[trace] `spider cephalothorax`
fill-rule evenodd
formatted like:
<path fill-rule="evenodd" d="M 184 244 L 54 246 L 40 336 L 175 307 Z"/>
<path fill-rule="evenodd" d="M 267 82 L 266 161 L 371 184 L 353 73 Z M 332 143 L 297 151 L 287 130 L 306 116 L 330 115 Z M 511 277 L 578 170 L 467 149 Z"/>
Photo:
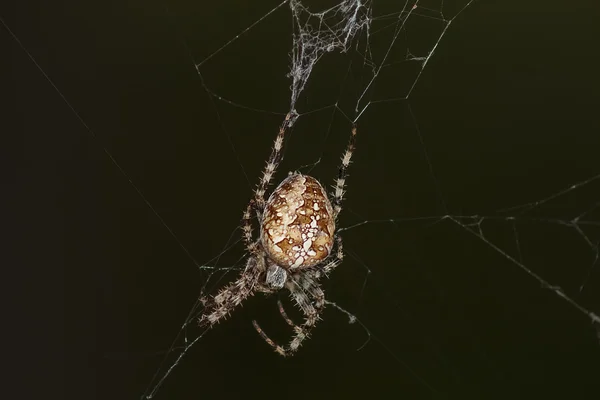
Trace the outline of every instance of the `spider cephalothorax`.
<path fill-rule="evenodd" d="M 244 214 L 244 237 L 249 255 L 244 270 L 235 282 L 224 287 L 214 298 L 201 298 L 205 306 L 205 312 L 200 318 L 200 325 L 211 327 L 225 317 L 245 299 L 256 292 L 273 293 L 285 288 L 304 314 L 305 320 L 302 325 L 294 325 L 278 300 L 279 310 L 287 323 L 294 328 L 295 336 L 286 348 L 272 341 L 254 320 L 254 326 L 263 339 L 282 355 L 290 355 L 298 349 L 318 320 L 325 303 L 325 297 L 318 281 L 341 263 L 343 255 L 341 238 L 335 233 L 335 225 L 343 197 L 346 171 L 353 153 L 356 130 L 354 126 L 347 149 L 343 156 L 335 186 L 335 191 L 330 199 L 323 187 L 314 177 L 293 172 L 280 183 L 265 202 L 264 195 L 280 161 L 284 134 L 298 116 L 294 113 L 287 116 L 278 134 L 261 180 Z M 260 238 L 254 239 L 252 232 L 252 220 L 256 217 L 260 225 Z"/>

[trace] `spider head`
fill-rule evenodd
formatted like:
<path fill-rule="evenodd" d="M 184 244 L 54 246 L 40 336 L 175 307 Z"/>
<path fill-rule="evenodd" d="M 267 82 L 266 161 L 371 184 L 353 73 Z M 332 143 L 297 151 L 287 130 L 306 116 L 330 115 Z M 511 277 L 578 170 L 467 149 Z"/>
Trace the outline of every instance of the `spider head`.
<path fill-rule="evenodd" d="M 296 173 L 288 176 L 273 192 L 266 203 L 261 223 L 261 239 L 263 247 L 269 259 L 281 268 L 293 270 L 312 267 L 325 260 L 330 253 L 333 246 L 335 226 L 333 208 L 322 185 L 313 177 Z"/>
<path fill-rule="evenodd" d="M 287 274 L 286 270 L 282 268 L 275 264 L 271 264 L 267 271 L 266 276 L 266 284 L 274 289 L 282 289 L 287 279 Z"/>

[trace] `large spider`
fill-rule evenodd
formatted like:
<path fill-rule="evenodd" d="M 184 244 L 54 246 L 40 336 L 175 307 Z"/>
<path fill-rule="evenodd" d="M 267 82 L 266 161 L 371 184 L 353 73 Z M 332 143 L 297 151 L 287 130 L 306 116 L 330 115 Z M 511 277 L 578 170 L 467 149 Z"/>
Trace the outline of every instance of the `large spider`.
<path fill-rule="evenodd" d="M 287 114 L 276 138 L 262 177 L 243 216 L 243 228 L 245 244 L 249 255 L 244 270 L 236 281 L 226 286 L 214 298 L 201 298 L 206 310 L 199 320 L 201 326 L 212 327 L 231 312 L 237 306 L 256 292 L 274 293 L 285 287 L 305 316 L 303 325 L 295 325 L 287 315 L 280 301 L 278 301 L 279 312 L 296 333 L 287 347 L 282 347 L 270 339 L 254 320 L 253 325 L 262 338 L 280 355 L 287 356 L 297 351 L 319 319 L 325 303 L 324 293 L 318 281 L 341 263 L 343 256 L 341 237 L 335 233 L 335 223 L 340 212 L 344 193 L 346 173 L 354 150 L 356 127 L 353 127 L 348 146 L 341 160 L 338 177 L 335 181 L 335 189 L 330 200 L 323 186 L 313 177 L 298 173 L 292 173 L 277 186 L 266 202 L 264 196 L 281 159 L 283 141 L 286 132 L 293 124 L 298 115 L 294 112 Z M 260 237 L 255 240 L 252 234 L 252 224 L 253 212 L 260 224 Z"/>

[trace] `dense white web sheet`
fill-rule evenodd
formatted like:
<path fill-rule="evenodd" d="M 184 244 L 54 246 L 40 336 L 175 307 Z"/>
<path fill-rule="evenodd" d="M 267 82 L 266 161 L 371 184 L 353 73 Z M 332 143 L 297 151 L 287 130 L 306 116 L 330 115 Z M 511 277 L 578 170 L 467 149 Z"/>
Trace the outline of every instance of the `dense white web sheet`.
<path fill-rule="evenodd" d="M 261 11 L 262 16 L 208 54 L 196 57 L 193 46 L 188 46 L 205 92 L 209 94 L 216 109 L 244 110 L 256 116 L 275 114 L 284 117 L 288 111 L 296 115 L 298 123 L 324 112 L 330 113 L 325 135 L 335 128 L 342 132 L 354 122 L 367 132 L 373 123 L 368 117 L 370 111 L 391 103 L 404 103 L 417 133 L 420 125 L 411 108 L 411 97 L 426 67 L 445 37 L 452 32 L 451 25 L 459 22 L 474 1 L 448 1 L 436 0 L 409 2 L 345 1 L 326 9 L 296 1 L 286 0 L 272 9 Z M 351 207 L 342 212 L 348 216 L 340 229 L 346 237 L 367 228 L 371 234 L 402 225 L 416 224 L 430 231 L 450 226 L 466 233 L 491 251 L 488 257 L 506 260 L 505 268 L 515 267 L 525 280 L 531 280 L 539 288 L 550 292 L 578 313 L 585 316 L 600 336 L 598 309 L 591 300 L 599 289 L 595 283 L 599 269 L 600 221 L 600 173 L 521 204 L 506 204 L 496 211 L 477 214 L 459 213 L 448 206 L 440 187 L 441 180 L 428 156 L 428 149 L 419 135 L 429 177 L 435 188 L 432 195 L 440 205 L 440 212 L 424 215 L 399 212 L 393 215 L 371 217 L 368 211 Z M 223 79 L 237 79 L 222 70 L 240 48 L 240 41 L 243 47 L 253 43 L 265 52 L 259 53 L 266 65 L 288 63 L 288 92 L 274 94 L 276 107 L 251 97 L 242 85 L 223 84 Z M 150 398 L 159 393 L 159 389 L 190 349 L 202 339 L 206 342 L 205 331 L 198 332 L 195 324 L 202 311 L 201 303 L 196 302 L 142 397 Z M 200 265 L 202 288 L 199 294 L 212 293 L 220 286 L 235 277 L 243 262 L 238 229 L 232 226 L 232 238 L 215 258 Z M 268 45 L 256 45 L 261 27 L 291 16 L 292 26 L 288 48 L 265 51 Z M 375 335 L 362 315 L 346 307 L 333 297 L 328 304 L 342 313 L 355 328 L 364 333 L 365 341 L 357 344 L 356 348 L 363 349 Z M 365 273 L 357 300 L 359 305 L 371 282 L 371 273 L 377 274 L 375 266 L 363 260 L 354 245 L 348 247 L 349 259 L 361 264 Z M 545 258 L 569 249 L 565 257 L 575 260 L 561 275 L 543 268 Z M 191 259 L 190 253 L 138 188 L 132 183 L 142 198 Z M 258 180 L 258 173 L 239 161 L 251 184 Z M 548 249 L 543 242 L 555 243 L 555 237 L 565 238 L 564 249 Z M 326 96 L 305 100 L 316 87 Z M 294 158 L 294 143 L 286 149 L 286 156 Z M 127 178 L 127 174 L 107 151 L 110 158 Z M 360 159 L 352 167 L 360 175 Z M 225 258 L 239 257 L 239 262 L 221 261 Z M 341 129 L 332 121 L 341 116 Z M 270 83 L 260 78 L 260 85 L 269 87 Z M 369 151 L 359 144 L 357 153 Z M 539 231 L 547 232 L 548 237 L 539 237 Z M 350 182 L 349 191 L 355 189 L 355 183 Z M 305 163 L 315 160 L 298 157 Z M 224 119 L 226 112 L 220 111 L 219 118 Z M 322 155 L 325 150 L 319 149 L 315 155 Z M 269 135 L 275 136 L 276 126 Z"/>

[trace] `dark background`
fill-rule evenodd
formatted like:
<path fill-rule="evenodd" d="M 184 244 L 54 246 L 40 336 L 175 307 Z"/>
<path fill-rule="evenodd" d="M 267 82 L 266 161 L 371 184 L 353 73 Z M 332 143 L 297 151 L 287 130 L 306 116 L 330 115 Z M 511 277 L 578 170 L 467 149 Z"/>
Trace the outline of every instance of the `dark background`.
<path fill-rule="evenodd" d="M 331 308 L 296 358 L 283 359 L 272 352 L 254 331 L 249 321 L 256 317 L 277 340 L 286 340 L 290 333 L 278 315 L 274 300 L 257 296 L 199 341 L 158 391 L 156 399 L 239 398 L 593 398 L 599 392 L 600 344 L 590 319 L 459 224 L 437 218 L 446 215 L 494 215 L 495 210 L 537 201 L 600 174 L 598 19 L 597 1 L 505 1 L 479 0 L 455 19 L 409 100 L 373 104 L 358 121 L 359 137 L 340 226 L 369 222 L 343 232 L 348 258 L 325 285 L 327 297 L 358 316 L 372 335 L 364 349 L 365 330 Z M 210 291 L 236 277 L 198 269 L 193 260 L 218 267 L 239 266 L 243 247 L 226 248 L 235 230 L 289 103 L 288 57 L 291 19 L 286 5 L 201 67 L 203 83 L 193 66 L 277 5 L 275 1 L 151 1 L 24 2 L 0 6 L 0 16 L 59 89 L 54 89 L 7 30 L 1 28 L 2 158 L 11 161 L 5 187 L 7 233 L 4 283 L 11 298 L 5 303 L 6 375 L 19 390 L 11 398 L 135 399 L 142 396 L 204 285 Z M 599 180 L 575 188 L 523 215 L 516 209 L 481 224 L 486 238 L 589 310 L 599 313 L 598 264 L 588 276 L 600 237 L 598 208 L 581 219 L 593 224 L 572 226 L 564 224 L 599 203 Z M 286 143 L 285 159 L 278 176 L 321 160 L 310 172 L 324 182 L 331 183 L 350 128 L 349 121 L 331 108 L 301 117 Z M 297 107 L 303 113 L 353 96 L 339 87 L 349 59 L 333 55 L 314 75 Z M 401 74 L 382 77 L 380 92 L 394 94 L 403 83 Z M 261 111 L 242 108 L 210 96 L 210 92 Z M 128 179 L 142 192 L 164 224 L 146 204 Z M 191 329 L 184 331 L 191 340 L 198 333 Z M 431 159 L 434 180 L 423 152 Z M 352 79 L 344 87 L 359 88 Z M 353 118 L 351 107 L 341 106 Z"/>

